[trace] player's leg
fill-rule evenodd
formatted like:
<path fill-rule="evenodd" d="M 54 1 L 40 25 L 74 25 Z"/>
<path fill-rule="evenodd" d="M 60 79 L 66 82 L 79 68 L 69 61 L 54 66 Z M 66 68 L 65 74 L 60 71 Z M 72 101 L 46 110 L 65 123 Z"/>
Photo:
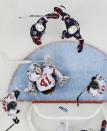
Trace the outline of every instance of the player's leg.
<path fill-rule="evenodd" d="M 10 116 L 14 122 L 16 124 L 17 124 L 21 121 L 17 118 L 17 109 L 12 109 L 8 112 L 8 116 Z"/>
<path fill-rule="evenodd" d="M 37 96 L 39 92 L 36 85 L 36 82 L 32 82 L 30 81 L 28 82 L 28 86 L 25 90 L 24 88 L 24 92 L 28 92 L 30 95 Z"/>
<path fill-rule="evenodd" d="M 63 30 L 62 34 L 61 39 L 67 38 L 67 39 L 72 37 L 72 35 L 68 33 L 68 31 L 67 30 Z"/>
<path fill-rule="evenodd" d="M 83 48 L 84 40 L 81 35 L 80 32 L 80 30 L 78 30 L 74 35 L 74 36 L 79 42 L 78 46 L 77 47 L 79 53 L 82 52 Z"/>
<path fill-rule="evenodd" d="M 38 32 L 36 29 L 35 24 L 31 27 L 30 31 L 30 35 L 32 39 L 33 42 L 37 45 L 38 45 L 42 44 L 41 39 L 41 38 L 43 34 L 43 32 Z"/>

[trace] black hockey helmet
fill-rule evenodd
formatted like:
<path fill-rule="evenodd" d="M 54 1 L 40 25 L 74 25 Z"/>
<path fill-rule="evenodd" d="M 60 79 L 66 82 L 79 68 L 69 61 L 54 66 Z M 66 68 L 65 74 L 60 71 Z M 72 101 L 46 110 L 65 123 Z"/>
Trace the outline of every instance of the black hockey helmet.
<path fill-rule="evenodd" d="M 95 90 L 99 89 L 99 85 L 98 82 L 94 81 L 91 81 L 89 85 L 89 86 Z"/>
<path fill-rule="evenodd" d="M 18 104 L 14 101 L 10 102 L 7 106 L 8 111 L 12 110 L 10 109 L 15 109 L 17 105 Z"/>

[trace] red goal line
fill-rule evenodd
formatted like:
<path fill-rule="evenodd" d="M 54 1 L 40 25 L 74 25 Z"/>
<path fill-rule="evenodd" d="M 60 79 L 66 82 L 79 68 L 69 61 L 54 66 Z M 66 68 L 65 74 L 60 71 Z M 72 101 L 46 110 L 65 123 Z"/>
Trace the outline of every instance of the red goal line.
<path fill-rule="evenodd" d="M 62 100 L 54 101 L 48 101 L 50 100 L 46 101 L 36 100 L 37 101 L 32 101 L 33 104 L 40 104 L 38 103 L 43 104 L 41 103 L 46 104 L 55 104 L 59 103 L 57 104 L 64 103 L 62 104 L 66 103 L 64 104 L 70 104 L 68 103 L 73 104 L 77 104 L 77 101 L 66 101 Z M 107 101 L 79 101 L 80 104 L 98 104 L 107 103 Z"/>

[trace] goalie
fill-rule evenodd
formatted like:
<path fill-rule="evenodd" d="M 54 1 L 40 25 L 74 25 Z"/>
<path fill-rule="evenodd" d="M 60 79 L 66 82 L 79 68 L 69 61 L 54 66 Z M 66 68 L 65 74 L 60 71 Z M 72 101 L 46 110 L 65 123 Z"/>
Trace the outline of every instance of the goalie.
<path fill-rule="evenodd" d="M 48 21 L 48 19 L 58 19 L 59 18 L 59 14 L 55 12 L 54 12 L 50 14 L 46 14 L 43 18 L 42 16 L 36 23 L 32 25 L 30 30 L 30 34 L 34 43 L 37 45 L 41 45 L 42 44 L 41 39 L 41 38 L 45 32 L 46 28 L 46 25 Z"/>
<path fill-rule="evenodd" d="M 28 92 L 32 94 L 34 92 L 35 95 L 39 94 L 37 93 L 40 92 L 46 95 L 48 94 L 52 94 L 50 93 L 54 92 L 56 85 L 57 81 L 62 87 L 69 78 L 67 76 L 63 76 L 56 68 L 52 63 L 52 61 L 49 55 L 48 57 L 46 57 L 44 58 L 45 62 L 45 67 L 41 68 L 42 67 L 38 64 L 32 64 L 30 67 L 28 72 L 27 73 L 28 78 L 29 82 L 29 87 L 25 89 L 25 92 Z"/>
<path fill-rule="evenodd" d="M 66 7 L 63 6 L 59 6 L 61 7 L 54 7 L 54 11 L 58 13 L 62 18 L 61 18 L 63 22 L 64 20 L 64 22 L 66 26 L 66 30 L 63 30 L 62 35 L 62 39 L 67 38 L 67 39 L 72 37 L 76 38 L 79 42 L 78 46 L 77 47 L 78 53 L 82 51 L 83 49 L 84 40 L 81 35 L 80 32 L 80 28 L 79 24 L 75 19 L 71 18 L 71 16 L 67 13 L 66 13 L 62 10 Z"/>
<path fill-rule="evenodd" d="M 87 87 L 87 91 L 93 95 L 91 96 L 100 96 L 104 94 L 106 88 L 106 84 L 104 79 L 103 76 L 99 75 L 97 75 L 93 77 L 92 76 L 91 81 Z"/>

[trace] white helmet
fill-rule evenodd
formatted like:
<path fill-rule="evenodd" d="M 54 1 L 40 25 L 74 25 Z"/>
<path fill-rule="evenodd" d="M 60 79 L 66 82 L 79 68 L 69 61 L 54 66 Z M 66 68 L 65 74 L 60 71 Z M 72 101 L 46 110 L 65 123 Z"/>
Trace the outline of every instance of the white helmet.
<path fill-rule="evenodd" d="M 34 65 L 33 63 L 34 69 L 36 74 L 41 74 L 42 72 L 42 70 L 39 64 L 35 63 Z"/>
<path fill-rule="evenodd" d="M 35 27 L 39 32 L 42 32 L 44 29 L 44 25 L 43 27 L 42 23 L 37 23 L 36 22 Z"/>
<path fill-rule="evenodd" d="M 74 24 L 72 27 L 71 25 L 68 29 L 69 34 L 72 34 L 76 33 L 77 29 L 77 28 Z"/>

